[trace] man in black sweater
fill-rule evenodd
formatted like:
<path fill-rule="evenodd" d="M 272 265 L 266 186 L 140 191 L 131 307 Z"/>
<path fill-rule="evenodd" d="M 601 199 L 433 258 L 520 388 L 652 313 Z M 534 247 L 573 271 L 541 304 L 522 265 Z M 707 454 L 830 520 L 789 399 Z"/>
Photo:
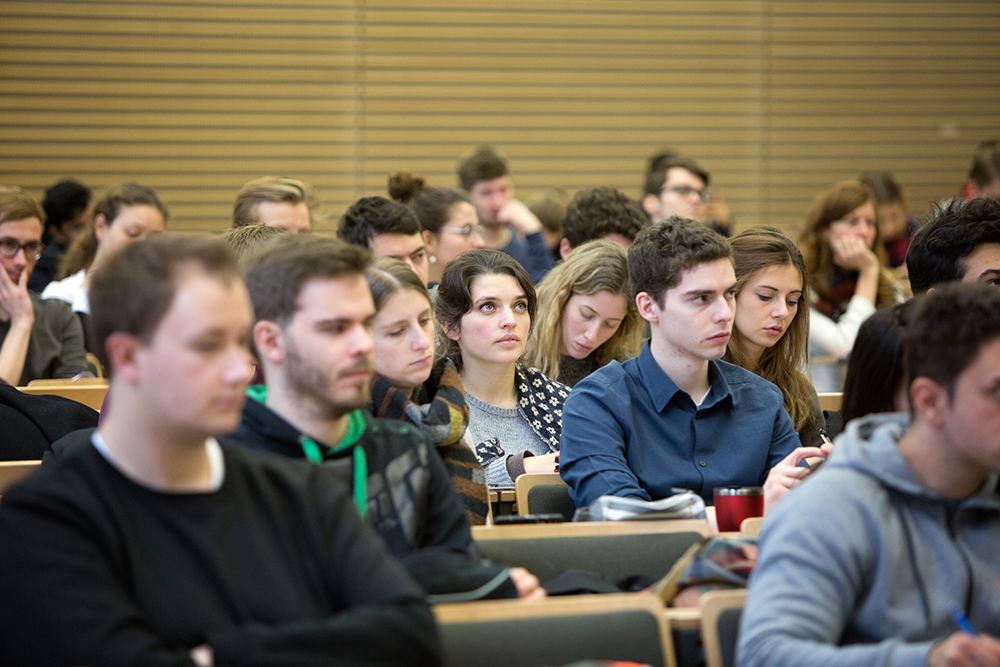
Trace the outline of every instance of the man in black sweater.
<path fill-rule="evenodd" d="M 366 522 L 382 535 L 389 548 L 436 602 L 501 597 L 543 597 L 536 578 L 522 568 L 507 568 L 481 560 L 466 515 L 439 455 L 419 430 L 403 421 L 371 418 L 360 409 L 370 400 L 373 342 L 368 328 L 376 310 L 365 276 L 372 254 L 366 249 L 337 239 L 287 237 L 276 240 L 253 259 L 245 274 L 257 321 L 253 328 L 254 345 L 267 385 L 253 388 L 235 438 L 253 448 L 320 463 L 327 473 L 353 487 L 356 505 Z"/>
<path fill-rule="evenodd" d="M 252 369 L 247 343 L 253 312 L 232 256 L 220 243 L 206 239 L 161 236 L 128 246 L 94 273 L 90 294 L 92 320 L 106 366 L 112 370 L 110 408 L 99 430 L 78 431 L 52 446 L 58 457 L 4 495 L 0 515 L 0 665 L 315 665 L 435 665 L 439 659 L 435 625 L 420 591 L 358 517 L 347 489 L 316 467 L 228 446 L 215 438 L 236 428 Z"/>

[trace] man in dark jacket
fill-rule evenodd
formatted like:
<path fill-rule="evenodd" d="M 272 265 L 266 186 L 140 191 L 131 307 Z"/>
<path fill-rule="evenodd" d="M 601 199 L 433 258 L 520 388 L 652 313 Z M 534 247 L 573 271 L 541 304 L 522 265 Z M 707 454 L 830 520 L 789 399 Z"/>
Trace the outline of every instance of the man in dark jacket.
<path fill-rule="evenodd" d="M 163 236 L 129 245 L 94 272 L 89 296 L 95 334 L 111 373 L 111 405 L 99 430 L 77 431 L 52 446 L 58 457 L 4 495 L 0 518 L 0 661 L 4 665 L 290 665 L 436 665 L 439 658 L 434 622 L 421 591 L 358 518 L 346 488 L 314 466 L 260 454 L 216 440 L 236 428 L 252 368 L 247 341 L 253 313 L 232 254 L 217 240 Z"/>
<path fill-rule="evenodd" d="M 257 321 L 253 328 L 254 345 L 267 385 L 253 389 L 235 438 L 251 447 L 323 464 L 324 470 L 353 487 L 356 505 L 366 522 L 382 535 L 388 546 L 432 596 L 433 601 L 460 600 L 486 597 L 541 596 L 537 579 L 520 568 L 508 569 L 480 560 L 468 520 L 437 451 L 416 428 L 400 421 L 370 418 L 361 409 L 370 398 L 373 343 L 368 328 L 376 310 L 364 273 L 372 256 L 367 249 L 335 239 L 285 237 L 276 241 L 254 258 L 245 274 Z"/>

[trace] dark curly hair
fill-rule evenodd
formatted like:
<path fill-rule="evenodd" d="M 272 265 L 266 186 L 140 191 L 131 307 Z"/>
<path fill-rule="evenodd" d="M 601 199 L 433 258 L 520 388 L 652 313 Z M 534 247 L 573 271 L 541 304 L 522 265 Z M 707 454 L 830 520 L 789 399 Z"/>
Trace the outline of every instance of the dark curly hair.
<path fill-rule="evenodd" d="M 662 307 L 665 292 L 681 283 L 684 272 L 700 264 L 724 258 L 732 261 L 733 253 L 726 239 L 702 223 L 672 215 L 667 221 L 645 228 L 638 236 L 628 252 L 629 273 L 634 294 L 646 292 Z"/>
<path fill-rule="evenodd" d="M 617 189 L 610 187 L 599 187 L 578 191 L 567 207 L 563 222 L 563 235 L 574 249 L 589 241 L 600 239 L 612 234 L 618 234 L 633 242 L 641 230 L 648 226 L 649 220 L 639 205 Z"/>
<path fill-rule="evenodd" d="M 376 236 L 391 233 L 409 235 L 417 234 L 422 231 L 420 223 L 415 213 L 407 205 L 379 196 L 360 198 L 356 203 L 349 207 L 339 222 L 337 232 L 339 238 L 352 244 L 368 248 L 372 239 Z"/>
<path fill-rule="evenodd" d="M 963 260 L 981 244 L 992 243 L 1000 244 L 1000 203 L 988 198 L 969 200 L 954 200 L 933 215 L 930 220 L 921 225 L 913 235 L 906 256 L 906 266 L 913 294 L 920 294 L 937 285 L 962 279 L 966 269 Z"/>

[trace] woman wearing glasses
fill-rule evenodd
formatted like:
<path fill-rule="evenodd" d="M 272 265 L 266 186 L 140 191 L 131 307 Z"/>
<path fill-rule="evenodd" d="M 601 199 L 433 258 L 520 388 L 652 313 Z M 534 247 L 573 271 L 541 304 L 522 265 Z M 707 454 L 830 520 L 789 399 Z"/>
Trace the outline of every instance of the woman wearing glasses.
<path fill-rule="evenodd" d="M 846 181 L 837 184 L 817 197 L 800 234 L 799 242 L 805 261 L 813 294 L 809 333 L 810 369 L 814 386 L 818 392 L 837 392 L 843 389 L 847 358 L 861 325 L 879 307 L 904 300 L 902 290 L 890 273 L 884 269 L 884 249 L 879 238 L 878 219 L 872 195 L 857 181 Z"/>
<path fill-rule="evenodd" d="M 163 230 L 168 214 L 166 207 L 151 188 L 135 183 L 125 183 L 111 187 L 96 203 L 93 227 L 76 238 L 65 254 L 59 273 L 60 280 L 50 283 L 41 294 L 44 299 L 57 299 L 69 303 L 74 311 L 89 314 L 89 301 L 88 296 L 90 275 L 108 257 L 115 251 L 131 243 Z"/>
<path fill-rule="evenodd" d="M 479 223 L 475 209 L 466 196 L 456 190 L 424 186 L 424 180 L 407 172 L 400 172 L 389 178 L 389 193 L 392 198 L 408 205 L 415 211 L 423 229 L 424 242 L 430 260 L 429 285 L 433 286 L 440 282 L 445 265 L 464 251 L 484 247 L 483 228 Z"/>

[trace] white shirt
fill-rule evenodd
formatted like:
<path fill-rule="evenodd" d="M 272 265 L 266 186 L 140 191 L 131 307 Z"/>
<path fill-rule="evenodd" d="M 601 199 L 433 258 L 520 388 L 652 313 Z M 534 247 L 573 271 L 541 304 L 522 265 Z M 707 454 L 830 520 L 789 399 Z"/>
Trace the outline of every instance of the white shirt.
<path fill-rule="evenodd" d="M 225 469 L 224 456 L 221 446 L 214 437 L 210 437 L 205 440 L 205 449 L 209 460 L 210 470 L 210 478 L 208 492 L 217 492 L 222 486 L 225 475 Z M 92 444 L 102 456 L 106 460 L 121 473 L 139 485 L 148 488 L 146 484 L 134 479 L 122 470 L 115 460 L 102 436 L 95 430 L 92 435 Z"/>
<path fill-rule="evenodd" d="M 41 295 L 43 299 L 54 299 L 61 300 L 69 304 L 74 312 L 80 312 L 89 314 L 89 289 L 83 286 L 86 270 L 81 270 L 62 280 L 50 282 L 44 289 Z"/>

